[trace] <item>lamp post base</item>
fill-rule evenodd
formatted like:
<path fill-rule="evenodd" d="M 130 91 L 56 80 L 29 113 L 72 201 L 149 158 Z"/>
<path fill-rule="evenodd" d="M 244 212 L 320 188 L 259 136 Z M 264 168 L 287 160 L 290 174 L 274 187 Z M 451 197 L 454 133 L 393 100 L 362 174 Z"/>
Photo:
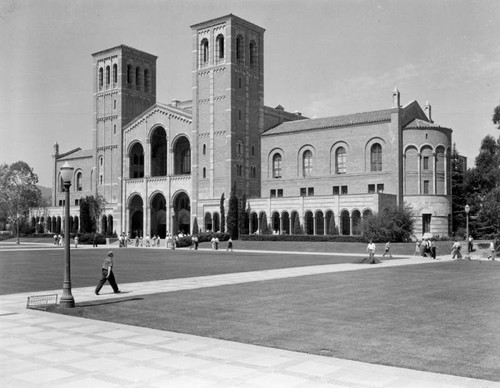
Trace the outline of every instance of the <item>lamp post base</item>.
<path fill-rule="evenodd" d="M 60 308 L 74 308 L 75 306 L 75 301 L 73 297 L 71 296 L 69 297 L 61 297 L 59 305 Z"/>

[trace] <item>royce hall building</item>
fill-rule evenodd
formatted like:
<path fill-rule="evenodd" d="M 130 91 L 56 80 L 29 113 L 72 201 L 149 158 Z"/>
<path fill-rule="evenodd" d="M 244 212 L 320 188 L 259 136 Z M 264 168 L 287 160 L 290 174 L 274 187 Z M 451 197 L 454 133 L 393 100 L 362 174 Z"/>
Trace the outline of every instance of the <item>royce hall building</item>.
<path fill-rule="evenodd" d="M 385 108 L 375 111 L 312 119 L 287 111 L 281 106 L 269 107 L 264 104 L 264 29 L 231 14 L 192 26 L 192 94 L 190 100 L 161 103 L 156 100 L 156 56 L 124 45 L 111 48 L 93 54 L 93 147 L 87 150 L 77 149 L 62 152 L 55 144 L 53 155 L 52 207 L 32 210 L 32 219 L 44 225 L 46 231 L 57 233 L 63 222 L 64 195 L 59 168 L 67 161 L 75 168 L 71 192 L 70 223 L 74 232 L 79 230 L 79 199 L 88 196 L 103 196 L 105 207 L 98 228 L 103 232 L 158 235 L 163 238 L 167 232 L 191 233 L 195 219 L 201 231 L 219 231 L 221 226 L 220 202 L 223 192 L 227 201 L 233 187 L 239 198 L 246 195 L 250 216 L 250 233 L 258 233 L 264 229 L 264 222 L 274 233 L 291 233 L 294 223 L 299 222 L 306 234 L 326 234 L 333 223 L 341 235 L 358 234 L 356 227 L 366 215 L 376 213 L 388 206 L 405 203 L 412 207 L 416 220 L 415 234 L 448 235 L 451 229 L 451 155 L 452 130 L 434 124 L 428 102 L 423 109 L 416 101 L 401 106 L 399 90 L 389 91 Z"/>

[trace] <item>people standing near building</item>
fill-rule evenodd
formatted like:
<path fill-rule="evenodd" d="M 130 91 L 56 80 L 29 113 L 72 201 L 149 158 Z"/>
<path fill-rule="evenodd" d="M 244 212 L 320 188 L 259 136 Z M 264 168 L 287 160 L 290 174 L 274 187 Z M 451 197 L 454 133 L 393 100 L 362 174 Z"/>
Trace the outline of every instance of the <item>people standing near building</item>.
<path fill-rule="evenodd" d="M 416 245 L 414 255 L 415 256 L 421 255 L 420 254 L 420 247 L 421 243 L 417 238 Z"/>
<path fill-rule="evenodd" d="M 496 254 L 495 249 L 495 245 L 494 241 L 491 241 L 489 247 L 489 253 L 488 260 L 491 259 L 493 260 L 491 261 L 495 261 L 495 256 Z"/>
<path fill-rule="evenodd" d="M 469 235 L 468 240 L 468 252 L 473 252 L 473 239 L 472 235 Z"/>
<path fill-rule="evenodd" d="M 93 242 L 93 247 L 97 247 L 97 234 L 94 234 L 92 242 Z"/>
<path fill-rule="evenodd" d="M 374 254 L 375 256 L 375 251 L 376 247 L 372 240 L 370 240 L 366 250 L 369 254 L 369 264 L 373 264 L 375 263 L 375 259 Z"/>
<path fill-rule="evenodd" d="M 230 251 L 233 252 L 233 239 L 232 241 L 231 236 L 228 241 L 227 247 L 226 251 L 232 250 Z"/>
<path fill-rule="evenodd" d="M 452 259 L 455 259 L 456 256 L 458 260 L 462 258 L 461 251 L 461 244 L 458 240 L 454 242 L 451 253 L 452 255 Z"/>
<path fill-rule="evenodd" d="M 113 259 L 114 255 L 112 251 L 109 251 L 106 257 L 103 262 L 101 270 L 101 278 L 98 283 L 95 290 L 95 294 L 98 295 L 105 282 L 108 281 L 112 288 L 114 293 L 119 293 L 121 292 L 118 287 L 114 276 L 113 269 L 114 263 Z"/>
<path fill-rule="evenodd" d="M 436 259 L 436 246 L 434 240 L 435 239 L 430 239 L 430 254 L 432 259 Z"/>
<path fill-rule="evenodd" d="M 389 241 L 385 244 L 383 257 L 384 257 L 388 254 L 391 259 L 392 257 L 392 255 L 390 251 L 390 241 Z"/>

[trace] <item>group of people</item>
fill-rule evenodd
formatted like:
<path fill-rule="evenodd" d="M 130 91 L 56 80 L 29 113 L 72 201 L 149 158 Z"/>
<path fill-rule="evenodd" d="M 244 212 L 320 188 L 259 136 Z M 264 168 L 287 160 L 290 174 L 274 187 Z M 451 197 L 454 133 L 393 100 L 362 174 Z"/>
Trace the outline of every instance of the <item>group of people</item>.
<path fill-rule="evenodd" d="M 421 241 L 417 239 L 414 255 L 419 256 L 426 257 L 428 256 L 432 258 L 432 259 L 436 259 L 436 248 L 434 240 L 430 238 L 425 238 Z"/>

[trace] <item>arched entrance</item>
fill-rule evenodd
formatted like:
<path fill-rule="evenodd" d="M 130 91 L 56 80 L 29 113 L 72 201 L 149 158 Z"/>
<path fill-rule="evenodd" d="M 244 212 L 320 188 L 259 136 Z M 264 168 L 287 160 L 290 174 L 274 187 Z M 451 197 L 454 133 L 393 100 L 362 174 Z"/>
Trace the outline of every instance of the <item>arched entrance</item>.
<path fill-rule="evenodd" d="M 131 237 L 139 236 L 143 236 L 143 202 L 142 198 L 138 195 L 134 195 L 129 202 L 129 229 Z"/>
<path fill-rule="evenodd" d="M 349 235 L 351 234 L 350 227 L 350 216 L 348 211 L 346 210 L 342 210 L 340 219 L 341 218 L 340 222 L 341 226 L 341 235 Z"/>
<path fill-rule="evenodd" d="M 173 216 L 172 233 L 179 233 L 190 234 L 191 231 L 190 226 L 190 199 L 186 193 L 182 192 L 175 197 L 173 201 Z"/>
<path fill-rule="evenodd" d="M 151 176 L 167 176 L 167 137 L 164 127 L 159 127 L 154 130 L 151 136 Z"/>
<path fill-rule="evenodd" d="M 157 192 L 151 199 L 150 209 L 151 229 L 151 236 L 158 236 L 161 238 L 165 238 L 166 236 L 167 225 L 166 220 L 166 200 L 163 194 Z"/>

